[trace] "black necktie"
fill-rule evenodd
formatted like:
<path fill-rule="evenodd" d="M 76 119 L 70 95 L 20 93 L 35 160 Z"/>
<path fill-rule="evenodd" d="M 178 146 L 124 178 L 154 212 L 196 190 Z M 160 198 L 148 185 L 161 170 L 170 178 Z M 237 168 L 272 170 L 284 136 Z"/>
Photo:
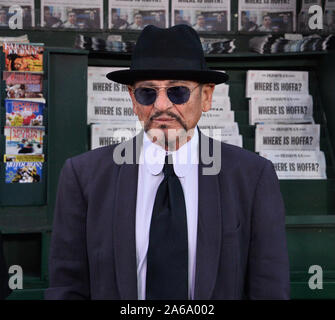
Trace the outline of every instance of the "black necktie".
<path fill-rule="evenodd" d="M 187 224 L 185 201 L 181 184 L 174 172 L 172 161 L 168 161 L 168 156 L 166 156 L 163 170 L 164 174 L 164 178 L 159 187 L 156 196 L 151 220 L 147 258 L 146 293 L 146 299 L 151 300 L 184 299 L 188 299 L 188 247 Z"/>

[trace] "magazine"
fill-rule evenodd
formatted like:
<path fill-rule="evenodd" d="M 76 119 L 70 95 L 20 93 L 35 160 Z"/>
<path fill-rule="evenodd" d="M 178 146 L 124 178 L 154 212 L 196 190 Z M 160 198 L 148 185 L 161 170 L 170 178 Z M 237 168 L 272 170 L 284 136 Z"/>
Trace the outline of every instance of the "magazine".
<path fill-rule="evenodd" d="M 44 103 L 38 103 L 40 102 L 17 100 L 7 99 L 5 100 L 6 116 L 6 126 L 43 126 L 43 119 Z"/>
<path fill-rule="evenodd" d="M 76 29 L 90 29 L 94 30 L 103 28 L 103 0 L 41 0 L 41 26 L 47 28 Z"/>
<path fill-rule="evenodd" d="M 259 0 L 255 1 L 245 0 L 239 0 L 238 7 L 238 31 L 255 32 L 255 31 L 264 32 L 294 32 L 296 24 L 296 1 L 277 1 Z"/>
<path fill-rule="evenodd" d="M 5 71 L 35 72 L 43 73 L 43 54 L 44 48 L 43 44 L 28 44 L 4 42 L 3 47 L 3 51 L 5 54 Z"/>
<path fill-rule="evenodd" d="M 39 74 L 19 72 L 3 71 L 3 79 L 6 83 L 6 93 L 7 97 L 13 99 L 17 98 L 24 99 L 39 99 L 43 98 L 43 75 Z"/>
<path fill-rule="evenodd" d="M 108 25 L 110 29 L 126 30 L 124 29 L 133 30 L 142 30 L 147 25 L 154 25 L 157 27 L 164 28 L 168 27 L 169 4 L 169 0 L 138 0 L 134 2 L 127 0 L 109 0 L 109 7 L 108 11 L 109 21 Z"/>
<path fill-rule="evenodd" d="M 5 154 L 4 157 L 4 162 L 44 162 L 44 154 L 30 155 L 23 154 L 13 155 L 9 154 Z"/>
<path fill-rule="evenodd" d="M 192 27 L 199 32 L 207 32 L 211 31 L 220 32 L 231 31 L 230 24 L 231 26 L 230 17 L 231 17 L 230 0 L 212 1 L 206 1 L 202 2 L 198 1 L 184 1 L 172 0 L 172 26 L 180 24 L 186 24 Z"/>
<path fill-rule="evenodd" d="M 5 130 L 6 142 L 6 149 L 5 153 L 14 155 L 19 154 L 43 154 L 43 139 L 45 128 L 43 127 L 10 127 L 6 126 L 4 132 Z"/>
<path fill-rule="evenodd" d="M 43 163 L 41 162 L 6 162 L 5 177 L 5 183 L 36 183 L 41 182 L 42 175 L 42 171 Z"/>

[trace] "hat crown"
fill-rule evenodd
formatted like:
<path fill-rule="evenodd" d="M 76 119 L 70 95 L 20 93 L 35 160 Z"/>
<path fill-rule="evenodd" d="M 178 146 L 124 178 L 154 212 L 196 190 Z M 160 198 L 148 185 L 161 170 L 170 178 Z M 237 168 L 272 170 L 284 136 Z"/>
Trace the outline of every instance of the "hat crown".
<path fill-rule="evenodd" d="M 198 35 L 194 29 L 186 25 L 179 25 L 169 28 L 163 29 L 150 25 L 145 27 L 137 40 L 132 57 L 131 70 L 202 70 L 208 70 L 205 60 L 201 43 Z"/>

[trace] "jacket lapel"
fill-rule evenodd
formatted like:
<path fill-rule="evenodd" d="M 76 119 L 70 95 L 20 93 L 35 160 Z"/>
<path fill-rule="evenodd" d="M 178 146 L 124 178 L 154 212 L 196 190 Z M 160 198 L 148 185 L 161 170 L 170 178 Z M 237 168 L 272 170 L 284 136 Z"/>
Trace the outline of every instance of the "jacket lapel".
<path fill-rule="evenodd" d="M 133 163 L 129 164 L 125 163 L 120 166 L 118 178 L 116 184 L 118 186 L 116 198 L 115 211 L 113 222 L 113 236 L 115 260 L 115 267 L 116 279 L 120 295 L 120 299 L 136 300 L 138 298 L 137 293 L 136 243 L 135 232 L 136 203 L 137 195 L 138 167 L 138 158 L 143 136 L 140 132 L 134 139 L 130 140 L 124 144 L 126 150 L 131 142 L 133 149 Z"/>
<path fill-rule="evenodd" d="M 207 300 L 211 298 L 215 285 L 217 276 L 221 247 L 221 212 L 220 195 L 219 178 L 218 174 L 212 175 L 203 175 L 203 169 L 207 167 L 203 162 L 201 154 L 201 150 L 208 153 L 208 150 L 204 150 L 204 146 L 204 139 L 209 139 L 199 131 L 199 164 L 198 181 L 199 185 L 198 202 L 198 219 L 197 242 L 196 265 L 195 286 L 194 299 L 199 300 Z M 210 144 L 210 150 L 213 150 L 213 146 Z M 211 144 L 214 141 L 210 139 Z"/>

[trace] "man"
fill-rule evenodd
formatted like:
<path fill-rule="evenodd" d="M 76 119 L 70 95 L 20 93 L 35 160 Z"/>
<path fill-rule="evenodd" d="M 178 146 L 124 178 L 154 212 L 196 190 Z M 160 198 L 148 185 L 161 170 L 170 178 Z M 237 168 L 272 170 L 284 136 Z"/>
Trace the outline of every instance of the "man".
<path fill-rule="evenodd" d="M 246 12 L 242 11 L 241 24 L 241 31 L 255 31 L 257 28 L 257 24 L 253 21 L 247 16 Z"/>
<path fill-rule="evenodd" d="M 112 9 L 112 24 L 111 28 L 114 29 L 126 29 L 129 25 L 129 23 L 124 19 L 120 18 L 120 17 L 117 12 L 116 9 Z"/>
<path fill-rule="evenodd" d="M 289 295 L 289 271 L 286 245 L 284 208 L 276 175 L 271 162 L 251 152 L 207 138 L 196 127 L 202 113 L 210 110 L 214 85 L 227 81 L 228 77 L 224 72 L 208 70 L 199 37 L 191 27 L 180 25 L 166 29 L 147 26 L 139 36 L 134 50 L 130 69 L 112 72 L 107 75 L 109 79 L 127 85 L 134 109 L 143 127 L 143 131 L 133 139 L 120 144 L 94 150 L 67 160 L 60 176 L 54 222 L 49 264 L 50 286 L 45 296 L 49 299 L 287 299 Z"/>
<path fill-rule="evenodd" d="M 258 31 L 265 32 L 269 32 L 273 31 L 272 28 L 272 20 L 270 16 L 268 15 L 264 15 L 263 18 L 263 23 L 258 29 Z"/>
<path fill-rule="evenodd" d="M 61 26 L 64 28 L 79 28 L 79 25 L 77 23 L 77 16 L 75 12 L 73 11 L 69 11 L 67 17 L 68 17 L 66 22 Z"/>
<path fill-rule="evenodd" d="M 192 27 L 197 31 L 207 31 L 207 29 L 205 23 L 205 17 L 202 15 L 198 15 L 197 17 L 197 21 L 195 25 Z"/>
<path fill-rule="evenodd" d="M 214 22 L 212 30 L 217 31 L 227 31 L 227 21 L 225 13 L 219 13 L 216 18 L 216 21 Z"/>
<path fill-rule="evenodd" d="M 44 27 L 49 27 L 47 28 L 55 27 L 59 27 L 62 25 L 62 21 L 56 17 L 55 17 L 51 14 L 50 7 L 48 6 L 44 6 Z"/>
<path fill-rule="evenodd" d="M 136 13 L 134 16 L 134 21 L 131 25 L 130 24 L 128 28 L 132 30 L 142 30 L 144 26 L 143 23 L 143 18 L 141 14 L 140 13 Z"/>

